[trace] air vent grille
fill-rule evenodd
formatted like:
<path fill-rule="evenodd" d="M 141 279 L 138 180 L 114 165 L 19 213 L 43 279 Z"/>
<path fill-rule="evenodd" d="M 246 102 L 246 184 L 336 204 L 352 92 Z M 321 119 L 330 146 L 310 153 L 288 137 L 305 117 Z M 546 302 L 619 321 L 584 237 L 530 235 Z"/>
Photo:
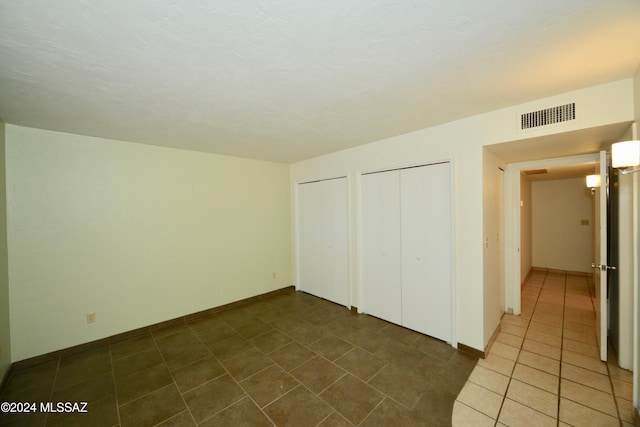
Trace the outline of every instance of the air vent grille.
<path fill-rule="evenodd" d="M 549 170 L 545 169 L 536 169 L 534 170 L 525 170 L 523 173 L 526 175 L 534 175 L 547 174 Z"/>
<path fill-rule="evenodd" d="M 521 130 L 534 128 L 542 126 L 574 120 L 576 119 L 575 107 L 575 103 L 571 103 L 565 105 L 549 108 L 533 112 L 522 114 L 520 118 L 520 126 Z"/>

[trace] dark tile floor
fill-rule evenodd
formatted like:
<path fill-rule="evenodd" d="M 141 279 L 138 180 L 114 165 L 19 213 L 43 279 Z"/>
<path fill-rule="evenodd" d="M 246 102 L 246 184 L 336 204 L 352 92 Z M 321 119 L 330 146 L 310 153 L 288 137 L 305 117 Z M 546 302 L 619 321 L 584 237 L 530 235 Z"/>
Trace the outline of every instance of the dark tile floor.
<path fill-rule="evenodd" d="M 86 351 L 12 373 L 0 397 L 0 401 L 41 402 L 88 402 L 88 414 L 0 414 L 0 424 L 10 426 L 210 426 L 239 425 L 317 426 L 450 425 L 453 403 L 477 361 L 474 357 L 454 349 L 445 343 L 367 315 L 355 315 L 345 308 L 301 292 L 293 291 L 182 324 L 159 329 L 134 338 Z"/>

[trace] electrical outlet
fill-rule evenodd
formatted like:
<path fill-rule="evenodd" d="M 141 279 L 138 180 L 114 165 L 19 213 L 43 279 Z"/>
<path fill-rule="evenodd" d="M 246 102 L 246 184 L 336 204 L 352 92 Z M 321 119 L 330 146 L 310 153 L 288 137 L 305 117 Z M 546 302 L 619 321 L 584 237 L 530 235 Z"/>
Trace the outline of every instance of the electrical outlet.
<path fill-rule="evenodd" d="M 90 313 L 87 313 L 86 318 L 87 323 L 92 323 L 96 322 L 96 313 L 94 312 Z"/>
<path fill-rule="evenodd" d="M 3 348 L 0 344 L 0 361 L 2 358 Z"/>
<path fill-rule="evenodd" d="M 275 273 L 274 271 L 272 274 L 272 279 L 276 279 L 277 275 L 276 271 Z"/>

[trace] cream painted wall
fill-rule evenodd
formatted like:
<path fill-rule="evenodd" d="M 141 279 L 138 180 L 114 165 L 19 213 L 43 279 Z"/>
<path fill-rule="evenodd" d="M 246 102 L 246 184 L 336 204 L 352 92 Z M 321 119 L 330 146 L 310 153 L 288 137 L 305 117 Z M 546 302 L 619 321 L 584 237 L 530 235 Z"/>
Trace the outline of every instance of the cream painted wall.
<path fill-rule="evenodd" d="M 16 361 L 217 306 L 291 285 L 291 237 L 289 175 L 289 165 L 131 143 L 6 125 L 9 274 L 11 317 L 12 360 Z M 86 313 L 96 312 L 97 322 L 86 324 Z"/>
<path fill-rule="evenodd" d="M 10 318 L 9 295 L 8 268 L 7 237 L 6 194 L 5 130 L 5 124 L 0 120 L 0 349 L 0 384 L 10 366 L 11 362 Z"/>
<path fill-rule="evenodd" d="M 533 236 L 532 245 L 532 261 L 534 267 L 549 268 L 580 272 L 591 272 L 593 240 L 593 202 L 591 194 L 585 185 L 584 178 L 537 181 L 532 182 L 532 232 Z M 588 225 L 581 225 L 582 220 L 588 221 Z"/>
<path fill-rule="evenodd" d="M 504 171 L 506 167 L 503 161 L 487 149 L 483 149 L 483 229 L 484 240 L 483 253 L 483 274 L 484 290 L 483 295 L 484 307 L 484 337 L 490 337 L 496 332 L 505 309 L 504 298 L 505 294 L 504 285 L 504 214 Z"/>
<path fill-rule="evenodd" d="M 532 182 L 525 174 L 520 174 L 520 200 L 521 204 L 520 211 L 520 270 L 520 283 L 524 282 L 533 265 L 532 258 Z"/>
<path fill-rule="evenodd" d="M 494 310 L 500 301 L 489 301 L 485 307 L 484 288 L 483 277 L 482 146 L 633 120 L 632 79 L 626 79 L 488 113 L 394 137 L 292 164 L 292 189 L 295 209 L 295 183 L 338 176 L 348 176 L 350 188 L 350 219 L 351 231 L 350 260 L 352 305 L 358 306 L 359 294 L 358 234 L 360 193 L 360 174 L 364 172 L 441 160 L 452 160 L 454 174 L 454 223 L 455 233 L 454 270 L 455 304 L 457 341 L 480 350 L 484 349 L 490 337 L 484 333 L 484 310 Z M 523 132 L 517 131 L 518 114 L 575 101 L 580 111 L 579 120 Z"/>

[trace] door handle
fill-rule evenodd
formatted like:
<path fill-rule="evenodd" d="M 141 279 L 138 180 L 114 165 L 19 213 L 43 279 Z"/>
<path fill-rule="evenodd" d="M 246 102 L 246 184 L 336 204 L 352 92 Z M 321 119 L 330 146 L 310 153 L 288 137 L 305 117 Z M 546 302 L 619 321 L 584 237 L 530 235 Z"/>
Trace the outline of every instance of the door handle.
<path fill-rule="evenodd" d="M 598 264 L 592 263 L 591 267 L 600 269 L 602 271 L 613 270 L 617 270 L 617 267 L 613 266 Z"/>

